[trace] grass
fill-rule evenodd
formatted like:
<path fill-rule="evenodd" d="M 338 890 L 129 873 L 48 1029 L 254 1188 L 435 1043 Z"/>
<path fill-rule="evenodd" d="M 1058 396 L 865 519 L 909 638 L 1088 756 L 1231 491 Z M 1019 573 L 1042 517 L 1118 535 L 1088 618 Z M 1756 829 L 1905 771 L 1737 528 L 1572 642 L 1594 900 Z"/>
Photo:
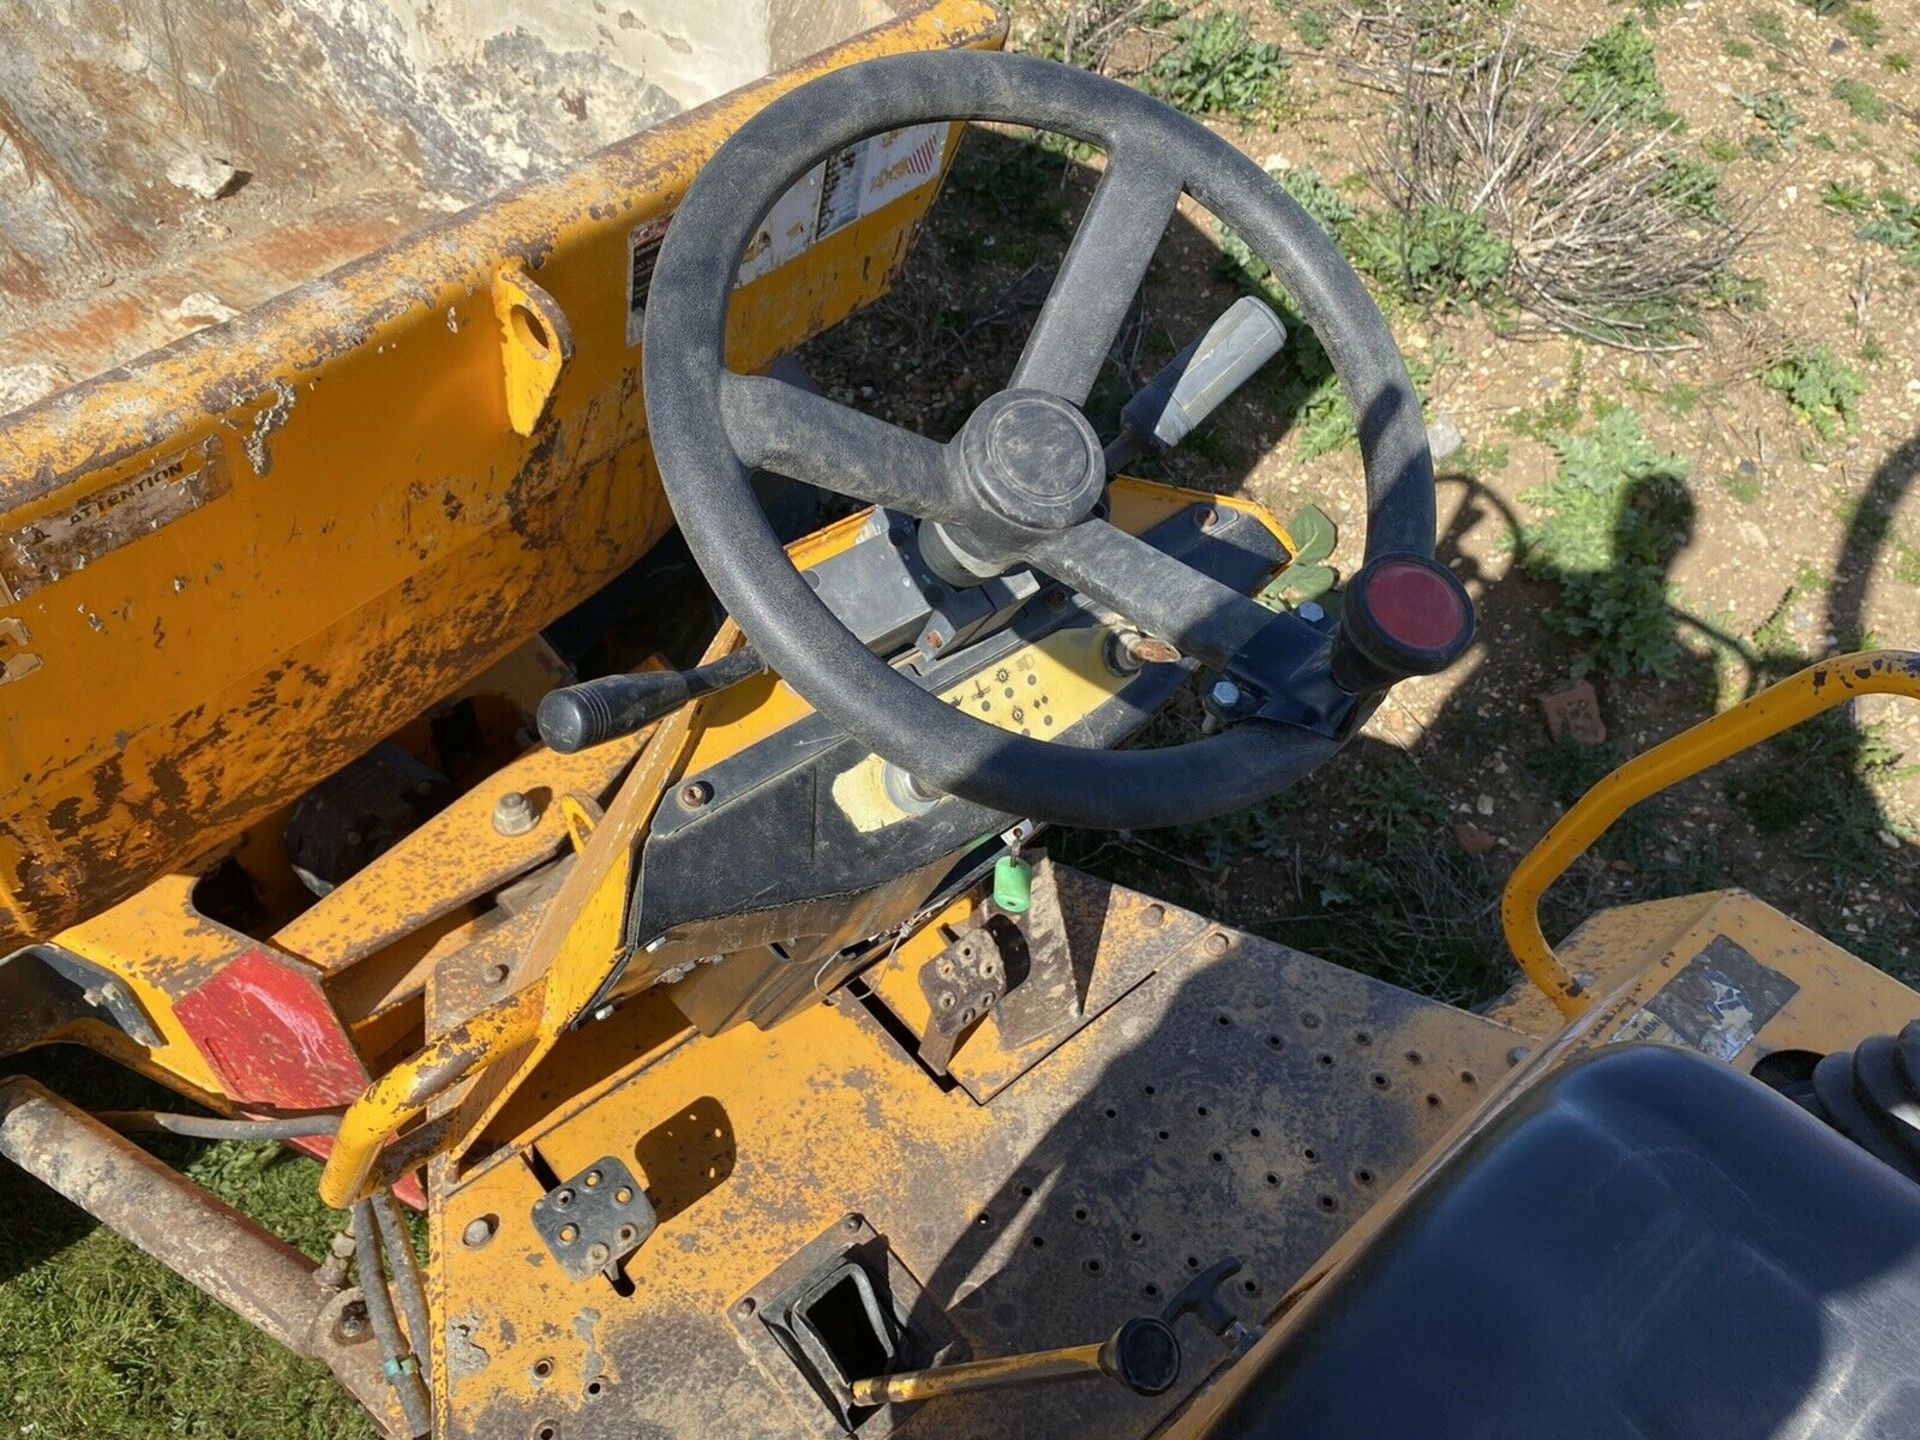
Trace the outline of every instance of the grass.
<path fill-rule="evenodd" d="M 1920 267 L 1920 202 L 1889 188 L 1878 197 L 1878 214 L 1858 227 L 1858 237 L 1895 249 L 1905 265 Z"/>
<path fill-rule="evenodd" d="M 1722 219 L 1726 217 L 1721 195 L 1723 174 L 1718 165 L 1676 153 L 1662 156 L 1665 168 L 1658 185 L 1658 193 L 1683 212 L 1708 219 Z"/>
<path fill-rule="evenodd" d="M 1867 84 L 1851 77 L 1842 77 L 1834 81 L 1830 91 L 1833 97 L 1843 102 L 1855 118 L 1874 123 L 1884 122 L 1891 115 L 1891 107 Z"/>
<path fill-rule="evenodd" d="M 1848 703 L 1790 729 L 1746 757 L 1736 760 L 1721 782 L 1722 794 L 1762 840 L 1791 843 L 1800 853 L 1817 854 L 1836 876 L 1856 878 L 1884 873 L 1889 859 L 1880 832 L 1906 828 L 1883 811 L 1873 787 L 1895 771 L 1900 761 L 1883 725 L 1861 725 Z M 1750 636 L 1760 661 L 1759 680 L 1772 680 L 1804 668 L 1816 657 L 1795 638 L 1796 625 L 1804 626 L 1807 611 L 1815 610 L 1830 581 L 1804 561 L 1780 601 Z M 1862 499 L 1841 508 L 1841 523 L 1890 524 L 1878 511 L 1867 515 Z M 1841 648 L 1865 647 L 1868 637 L 1841 636 Z"/>
<path fill-rule="evenodd" d="M 1780 52 L 1792 49 L 1791 41 L 1784 22 L 1778 13 L 1769 9 L 1749 11 L 1748 24 L 1750 32 L 1768 46 Z"/>
<path fill-rule="evenodd" d="M 1288 4 L 1275 0 L 1276 6 L 1286 12 L 1295 33 L 1303 44 L 1314 50 L 1326 49 L 1332 42 L 1332 22 L 1326 12 L 1313 6 Z"/>
<path fill-rule="evenodd" d="M 1232 231 L 1221 224 L 1216 230 L 1220 271 L 1248 292 L 1267 300 L 1287 327 L 1288 336 L 1279 365 L 1269 369 L 1270 398 L 1279 412 L 1292 416 L 1290 430 L 1297 438 L 1297 457 L 1307 461 L 1358 441 L 1353 413 L 1323 346 L 1291 299 L 1271 278 L 1269 267 Z"/>
<path fill-rule="evenodd" d="M 7 1258 L 0 1270 L 0 1401 L 12 1435 L 79 1440 L 148 1440 L 165 1435 L 245 1440 L 361 1440 L 375 1429 L 322 1366 L 298 1359 L 104 1227 L 100 1227 L 12 1167 L 0 1164 L 0 1207 L 6 1215 Z M 276 1145 L 200 1144 L 166 1137 L 151 1140 L 152 1150 L 317 1259 L 342 1218 L 319 1203 L 315 1190 L 319 1166 Z M 170 1104 L 157 1089 L 80 1052 L 57 1051 L 15 1059 L 9 1068 L 37 1075 L 57 1091 L 99 1106 Z"/>
<path fill-rule="evenodd" d="M 1173 27 L 1173 46 L 1157 57 L 1141 80 L 1144 89 L 1175 107 L 1195 116 L 1217 116 L 1246 121 L 1269 117 L 1277 111 L 1290 63 L 1278 46 L 1253 39 L 1245 15 L 1220 10 L 1203 18 L 1183 18 Z"/>
<path fill-rule="evenodd" d="M 1635 121 L 1664 125 L 1674 124 L 1677 118 L 1667 107 L 1656 67 L 1654 41 L 1632 15 L 1585 42 L 1561 81 L 1562 96 L 1575 108 L 1592 113 L 1615 111 Z"/>
<path fill-rule="evenodd" d="M 1404 299 L 1425 304 L 1458 303 L 1487 297 L 1497 292 L 1513 264 L 1513 245 L 1493 233 L 1483 215 L 1437 204 L 1423 204 L 1403 214 L 1365 217 L 1351 232 L 1353 257 L 1360 268 Z"/>
<path fill-rule="evenodd" d="M 1445 801 L 1409 757 L 1390 751 L 1346 757 L 1342 800 L 1347 827 L 1341 852 L 1302 842 L 1311 816 L 1291 792 L 1206 824 L 1133 836 L 1067 832 L 1052 847 L 1064 859 L 1125 883 L 1143 884 L 1177 902 L 1218 910 L 1215 888 L 1232 882 L 1261 897 L 1258 913 L 1238 915 L 1235 922 L 1333 962 L 1457 1005 L 1483 1004 L 1506 991 L 1515 974 L 1497 929 L 1498 886 L 1486 863 L 1459 850 L 1446 834 L 1451 815 Z"/>
<path fill-rule="evenodd" d="M 1684 457 L 1661 453 L 1647 441 L 1632 410 L 1613 408 L 1587 433 L 1560 432 L 1547 437 L 1560 462 L 1554 478 L 1520 497 L 1544 513 L 1521 534 L 1521 558 L 1531 574 L 1558 582 L 1562 595 L 1548 622 L 1580 644 L 1572 666 L 1576 675 L 1595 669 L 1670 679 L 1678 673 L 1680 653 L 1674 631 L 1666 569 L 1692 518 L 1692 503 L 1685 486 L 1689 467 Z"/>
<path fill-rule="evenodd" d="M 1746 149 L 1753 158 L 1768 158 L 1782 150 L 1793 150 L 1798 142 L 1798 133 L 1805 125 L 1805 119 L 1793 106 L 1789 98 L 1778 90 L 1755 93 L 1739 93 L 1735 98 L 1763 128 L 1763 133 L 1750 136 Z"/>
<path fill-rule="evenodd" d="M 1852 4 L 1841 15 L 1841 25 L 1855 41 L 1865 48 L 1876 48 L 1885 40 L 1886 30 L 1884 23 L 1869 4 Z"/>
<path fill-rule="evenodd" d="M 1763 379 L 1766 388 L 1782 395 L 1797 416 L 1812 427 L 1824 439 L 1832 439 L 1853 427 L 1857 403 L 1868 387 L 1864 379 L 1851 366 L 1839 359 L 1828 345 L 1795 350 L 1764 372 Z"/>
<path fill-rule="evenodd" d="M 1855 215 L 1870 214 L 1873 208 L 1873 198 L 1862 188 L 1845 181 L 1835 180 L 1827 182 L 1822 191 L 1821 201 L 1824 206 L 1844 214 Z"/>
<path fill-rule="evenodd" d="M 1885 505 L 1868 495 L 1850 497 L 1836 508 L 1836 516 L 1846 533 L 1861 536 L 1868 544 L 1885 548 L 1891 557 L 1896 578 L 1908 584 L 1920 585 L 1920 547 L 1911 543 L 1897 532 L 1895 518 Z"/>
<path fill-rule="evenodd" d="M 1215 225 L 1220 273 L 1244 290 L 1268 301 L 1287 327 L 1288 338 L 1280 364 L 1268 372 L 1269 398 L 1278 412 L 1291 417 L 1290 430 L 1297 438 L 1297 458 L 1306 461 L 1358 442 L 1352 410 L 1318 336 L 1308 326 L 1291 297 L 1273 281 L 1269 267 L 1227 225 Z M 1310 168 L 1270 171 L 1302 208 L 1366 269 L 1356 249 L 1384 222 L 1359 210 L 1338 187 Z M 1416 385 L 1422 382 L 1421 366 L 1413 364 Z"/>

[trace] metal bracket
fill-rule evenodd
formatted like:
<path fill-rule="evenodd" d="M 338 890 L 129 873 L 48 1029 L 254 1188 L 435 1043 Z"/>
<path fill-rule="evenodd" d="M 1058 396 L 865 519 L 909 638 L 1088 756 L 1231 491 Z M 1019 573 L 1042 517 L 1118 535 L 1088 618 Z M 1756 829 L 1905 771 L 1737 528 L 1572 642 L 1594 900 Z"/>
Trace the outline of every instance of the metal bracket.
<path fill-rule="evenodd" d="M 515 264 L 498 269 L 492 285 L 493 306 L 500 325 L 508 418 L 514 431 L 523 436 L 531 436 L 547 412 L 562 374 L 574 351 L 573 335 L 565 313 L 552 297 Z"/>
<path fill-rule="evenodd" d="M 104 1022 L 112 1024 L 136 1043 L 151 1050 L 165 1044 L 163 1036 L 126 984 L 111 972 L 55 944 L 31 945 L 0 959 L 0 965 L 24 964 L 35 961 L 79 991 L 78 998 Z"/>
<path fill-rule="evenodd" d="M 1051 860 L 1035 852 L 1027 911 L 1016 915 L 997 911 L 988 927 L 1001 933 L 1014 932 L 1001 945 L 1003 959 L 1008 961 L 1009 993 L 995 1015 L 1002 1044 L 1010 1050 L 1025 1046 L 1081 1021 L 1090 977 L 1090 957 L 1082 956 L 1082 968 L 1076 969 Z M 1017 958 L 1007 953 L 1016 943 L 1025 953 Z"/>
<path fill-rule="evenodd" d="M 575 1280 L 586 1280 L 597 1272 L 615 1280 L 622 1262 L 638 1250 L 658 1225 L 655 1209 L 627 1166 L 618 1158 L 608 1155 L 536 1200 L 530 1213 L 535 1229 L 563 1270 Z"/>
<path fill-rule="evenodd" d="M 961 1036 L 988 1013 L 1007 992 L 1008 979 L 999 941 L 986 927 L 965 931 L 955 941 L 921 967 L 917 978 L 930 1007 L 930 1017 L 919 1047 L 919 1058 L 934 1072 L 945 1074 Z"/>

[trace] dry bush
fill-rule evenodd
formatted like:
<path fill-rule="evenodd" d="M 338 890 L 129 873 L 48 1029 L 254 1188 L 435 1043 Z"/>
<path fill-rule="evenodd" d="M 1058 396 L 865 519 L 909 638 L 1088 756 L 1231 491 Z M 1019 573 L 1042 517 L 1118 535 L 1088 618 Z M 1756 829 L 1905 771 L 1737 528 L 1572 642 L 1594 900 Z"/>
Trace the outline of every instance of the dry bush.
<path fill-rule="evenodd" d="M 1355 29 L 1372 43 L 1371 74 L 1390 80 L 1400 108 L 1371 164 L 1371 181 L 1413 233 L 1423 216 L 1473 216 L 1511 250 L 1501 287 L 1520 308 L 1547 326 L 1633 349 L 1666 350 L 1691 345 L 1703 312 L 1721 301 L 1731 265 L 1755 233 L 1749 217 L 1717 192 L 1717 171 L 1682 156 L 1675 116 L 1648 113 L 1647 97 L 1620 87 L 1583 86 L 1579 54 L 1555 53 L 1528 40 L 1518 19 L 1476 23 L 1465 7 L 1413 3 L 1374 7 L 1355 16 Z"/>
<path fill-rule="evenodd" d="M 1116 66 L 1116 53 L 1140 30 L 1174 18 L 1178 8 L 1162 0 L 1048 0 L 1034 8 L 1037 22 L 1026 43 L 1039 54 L 1101 73 L 1135 69 L 1138 65 Z"/>

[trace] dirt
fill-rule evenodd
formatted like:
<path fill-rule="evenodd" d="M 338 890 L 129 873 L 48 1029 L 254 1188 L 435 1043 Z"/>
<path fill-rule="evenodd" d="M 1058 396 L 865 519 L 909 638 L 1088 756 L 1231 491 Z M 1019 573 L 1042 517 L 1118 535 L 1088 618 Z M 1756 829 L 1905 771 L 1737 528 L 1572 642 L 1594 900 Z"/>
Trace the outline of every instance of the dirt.
<path fill-rule="evenodd" d="M 1876 47 L 1797 3 L 1655 9 L 1658 72 L 1690 155 L 1721 136 L 1739 146 L 1760 128 L 1737 95 L 1779 90 L 1806 120 L 1793 150 L 1726 162 L 1723 192 L 1764 225 L 1738 267 L 1765 281 L 1764 310 L 1709 319 L 1702 343 L 1670 355 L 1644 356 L 1554 334 L 1523 338 L 1497 313 L 1388 307 L 1389 323 L 1409 359 L 1429 367 L 1428 418 L 1449 417 L 1467 442 L 1440 477 L 1440 549 L 1480 606 L 1480 641 L 1449 675 L 1398 686 L 1355 746 L 1254 822 L 1256 844 L 1211 831 L 1066 842 L 1099 867 L 1282 938 L 1340 948 L 1368 908 L 1339 896 L 1355 865 L 1416 848 L 1452 851 L 1441 895 L 1448 935 L 1476 925 L 1488 935 L 1484 975 L 1424 975 L 1429 988 L 1485 999 L 1512 975 L 1491 937 L 1496 888 L 1587 779 L 1778 678 L 1783 645 L 1818 657 L 1868 642 L 1920 647 L 1920 269 L 1855 234 L 1858 220 L 1821 204 L 1827 182 L 1920 194 L 1920 74 L 1889 66 L 1888 55 L 1920 50 L 1920 3 L 1879 3 L 1885 36 Z M 1788 793 L 1807 813 L 1756 821 L 1730 797 L 1777 760 L 1745 759 L 1687 783 L 1577 868 L 1555 904 L 1550 934 L 1569 928 L 1589 906 L 1738 884 L 1893 970 L 1920 965 L 1920 706 L 1866 700 Z M 805 358 L 833 395 L 944 437 L 1006 377 L 1100 162 L 1068 165 L 1061 179 L 1020 139 L 976 131 L 907 274 L 882 306 L 816 344 Z M 1551 747 L 1538 698 L 1578 678 L 1580 647 L 1551 620 L 1561 592 L 1517 564 L 1513 534 L 1540 514 L 1524 497 L 1556 472 L 1552 450 L 1515 428 L 1575 395 L 1583 428 L 1596 402 L 1631 406 L 1654 445 L 1688 460 L 1691 521 L 1672 535 L 1670 619 L 1682 656 L 1674 678 L 1589 674 L 1611 749 L 1570 756 Z M 1260 499 L 1283 518 L 1313 502 L 1339 523 L 1342 573 L 1356 564 L 1364 521 L 1358 455 L 1350 446 L 1304 461 L 1287 411 L 1256 382 L 1167 466 L 1172 479 Z M 1207 123 L 1258 161 L 1314 169 L 1336 185 L 1361 175 L 1395 98 L 1360 82 L 1339 39 L 1312 50 L 1274 6 L 1243 3 L 1255 34 L 1283 45 L 1292 61 L 1284 118 L 1276 124 Z M 1238 293 L 1220 273 L 1211 219 L 1188 201 L 1169 233 L 1091 409 L 1097 421 Z M 1760 379 L 1782 352 L 1826 343 L 1868 382 L 1849 430 L 1824 440 Z M 1550 35 L 1568 47 L 1618 21 L 1630 6 L 1578 3 L 1553 8 Z M 1851 76 L 1889 103 L 1886 119 L 1862 121 L 1830 91 Z M 1748 27 L 1759 12 L 1777 17 L 1785 48 L 1756 39 Z M 1424 963 L 1395 964 L 1363 944 L 1375 967 L 1421 984 Z M 1903 757 L 1866 773 L 1868 736 Z M 1382 198 L 1352 182 L 1356 203 L 1384 209 Z M 1031 29 L 1032 8 L 1016 11 L 1016 36 Z"/>

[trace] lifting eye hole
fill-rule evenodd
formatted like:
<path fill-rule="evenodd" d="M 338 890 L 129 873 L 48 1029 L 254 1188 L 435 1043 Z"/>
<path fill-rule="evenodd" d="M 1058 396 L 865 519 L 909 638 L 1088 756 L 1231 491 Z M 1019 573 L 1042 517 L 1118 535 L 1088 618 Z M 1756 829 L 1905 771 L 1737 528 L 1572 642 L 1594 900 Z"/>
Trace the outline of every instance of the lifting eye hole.
<path fill-rule="evenodd" d="M 544 359 L 551 349 L 551 341 L 545 325 L 527 305 L 516 303 L 509 308 L 509 324 L 515 340 L 537 358 Z"/>

